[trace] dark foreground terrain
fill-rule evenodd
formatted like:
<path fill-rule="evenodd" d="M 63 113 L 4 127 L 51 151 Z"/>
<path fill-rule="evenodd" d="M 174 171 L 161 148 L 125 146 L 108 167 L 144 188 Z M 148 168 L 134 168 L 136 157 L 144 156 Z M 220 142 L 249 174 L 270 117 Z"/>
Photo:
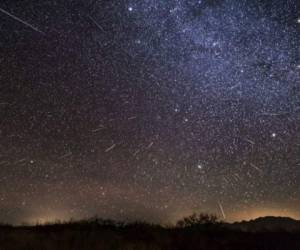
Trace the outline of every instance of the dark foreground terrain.
<path fill-rule="evenodd" d="M 20 227 L 4 226 L 0 226 L 0 250 L 106 250 L 194 250 L 198 249 L 209 250 L 223 250 L 230 249 L 253 250 L 300 250 L 300 230 L 295 227 L 284 229 L 278 227 L 278 221 L 276 222 L 277 228 L 270 229 L 270 222 L 267 227 L 261 226 L 262 221 L 258 221 L 244 222 L 240 224 L 209 223 L 183 224 L 178 224 L 178 226 L 169 228 L 143 223 L 139 223 L 125 224 L 95 219 L 87 221 L 63 223 L 59 223 L 50 225 L 24 226 Z M 255 223 L 255 230 L 248 230 Z M 244 227 L 247 223 L 248 227 Z"/>

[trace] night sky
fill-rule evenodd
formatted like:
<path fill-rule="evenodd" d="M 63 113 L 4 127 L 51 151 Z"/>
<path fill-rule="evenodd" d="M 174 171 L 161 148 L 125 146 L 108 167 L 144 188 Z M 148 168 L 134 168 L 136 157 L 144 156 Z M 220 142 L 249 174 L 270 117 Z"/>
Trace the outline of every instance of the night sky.
<path fill-rule="evenodd" d="M 92 0 L 64 1 L 2 0 L 0 6 L 0 221 L 12 223 L 77 219 L 95 216 L 120 220 L 141 220 L 168 223 L 195 212 L 207 212 L 217 214 L 222 220 L 233 221 L 268 215 L 291 216 L 300 220 L 300 0 L 201 0 L 140 0 L 116 1 Z"/>

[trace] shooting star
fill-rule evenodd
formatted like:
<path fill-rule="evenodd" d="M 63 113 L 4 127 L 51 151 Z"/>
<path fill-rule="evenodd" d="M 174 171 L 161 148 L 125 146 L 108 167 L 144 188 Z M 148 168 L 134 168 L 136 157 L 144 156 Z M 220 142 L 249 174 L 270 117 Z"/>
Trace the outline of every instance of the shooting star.
<path fill-rule="evenodd" d="M 41 31 L 32 25 L 25 21 L 24 21 L 16 16 L 8 12 L 1 8 L 0 7 L 0 12 L 1 12 L 5 14 L 15 20 L 21 23 L 35 31 L 41 33 L 41 34 L 45 34 L 45 33 Z"/>
<path fill-rule="evenodd" d="M 108 147 L 105 151 L 106 154 L 108 152 L 115 148 L 116 144 L 111 145 L 113 146 Z"/>
<path fill-rule="evenodd" d="M 223 208 L 222 204 L 219 202 L 218 203 L 219 207 L 223 217 L 223 219 L 226 219 L 226 215 Z"/>
<path fill-rule="evenodd" d="M 135 156 L 141 151 L 139 149 L 137 150 L 133 153 L 133 156 Z M 300 166 L 300 163 L 299 164 Z"/>
<path fill-rule="evenodd" d="M 147 147 L 146 149 L 149 149 L 153 146 L 154 142 L 151 142 Z"/>
<path fill-rule="evenodd" d="M 90 15 L 86 16 L 96 25 L 98 29 L 99 29 L 103 32 L 105 32 L 105 31 L 101 25 L 92 17 Z"/>
<path fill-rule="evenodd" d="M 58 159 L 63 159 L 68 157 L 72 155 L 72 152 L 69 152 L 59 157 Z"/>
<path fill-rule="evenodd" d="M 250 163 L 250 166 L 255 169 L 261 173 L 263 173 L 263 171 L 258 167 L 252 163 Z"/>
<path fill-rule="evenodd" d="M 97 128 L 90 131 L 94 133 L 104 129 L 106 128 L 102 125 L 101 125 Z"/>
<path fill-rule="evenodd" d="M 253 145 L 255 144 L 255 142 L 249 139 L 245 138 L 244 139 L 244 140 Z"/>
<path fill-rule="evenodd" d="M 132 120 L 138 118 L 135 116 L 131 116 L 133 117 L 129 117 L 128 120 Z"/>

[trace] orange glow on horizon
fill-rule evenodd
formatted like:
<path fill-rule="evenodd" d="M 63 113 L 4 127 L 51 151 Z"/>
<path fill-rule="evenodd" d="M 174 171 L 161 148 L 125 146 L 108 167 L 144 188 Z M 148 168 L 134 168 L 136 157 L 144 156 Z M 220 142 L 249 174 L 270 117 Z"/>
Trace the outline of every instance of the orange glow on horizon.
<path fill-rule="evenodd" d="M 235 221 L 250 220 L 255 219 L 261 217 L 269 216 L 288 217 L 295 219 L 300 219 L 300 211 L 293 210 L 289 209 L 285 209 L 267 208 L 256 208 L 252 209 L 238 212 L 235 214 L 231 216 L 230 221 Z"/>

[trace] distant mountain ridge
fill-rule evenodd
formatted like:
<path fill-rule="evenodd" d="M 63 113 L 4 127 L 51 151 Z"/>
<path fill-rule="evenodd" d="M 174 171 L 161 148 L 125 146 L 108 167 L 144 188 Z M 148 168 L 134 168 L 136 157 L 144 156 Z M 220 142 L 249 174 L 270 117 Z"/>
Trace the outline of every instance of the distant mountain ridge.
<path fill-rule="evenodd" d="M 287 217 L 265 216 L 267 217 L 260 217 L 249 221 L 245 221 L 237 222 L 231 224 L 227 224 L 227 228 L 233 229 L 250 232 L 269 231 L 286 231 L 291 232 L 296 231 L 300 231 L 300 220 L 296 220 L 289 217 L 288 217 Z"/>

